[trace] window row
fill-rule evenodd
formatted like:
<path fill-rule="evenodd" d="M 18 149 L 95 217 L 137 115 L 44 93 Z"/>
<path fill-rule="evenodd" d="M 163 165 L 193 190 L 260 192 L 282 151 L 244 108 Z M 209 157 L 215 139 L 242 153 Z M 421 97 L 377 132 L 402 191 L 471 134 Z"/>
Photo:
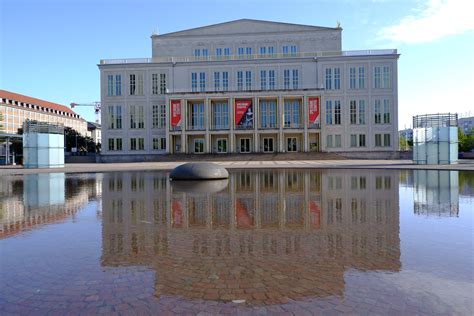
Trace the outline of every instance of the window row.
<path fill-rule="evenodd" d="M 136 151 L 145 150 L 145 143 L 144 138 L 140 137 L 135 138 L 129 138 L 129 144 L 128 149 L 131 151 Z M 123 151 L 123 147 L 122 138 L 108 138 L 107 142 L 108 146 L 107 149 L 110 151 Z M 166 137 L 159 137 L 157 138 L 152 138 L 152 142 L 151 147 L 152 150 L 162 150 L 160 151 L 166 150 Z"/>
<path fill-rule="evenodd" d="M 374 134 L 374 143 L 375 147 L 391 147 L 391 134 Z M 367 147 L 366 138 L 366 134 L 350 134 L 350 147 L 354 148 L 359 147 Z M 326 148 L 342 148 L 342 134 L 336 134 L 332 135 L 326 135 Z"/>
<path fill-rule="evenodd" d="M 366 107 L 365 100 L 349 100 L 349 123 L 352 125 L 366 125 Z M 374 118 L 373 122 L 376 124 L 391 124 L 391 108 L 389 99 L 376 99 L 374 102 Z M 326 125 L 340 125 L 343 119 L 342 117 L 344 112 L 341 106 L 341 100 L 326 100 Z"/>
<path fill-rule="evenodd" d="M 388 64 L 383 66 L 373 66 L 373 83 L 372 87 L 376 89 L 386 89 L 391 88 L 391 68 Z M 364 66 L 349 66 L 348 89 L 351 90 L 366 89 L 366 71 Z M 324 81 L 326 90 L 341 90 L 341 67 L 328 67 L 324 69 Z"/>
<path fill-rule="evenodd" d="M 282 86 L 277 86 L 275 76 L 276 70 L 261 70 L 259 73 L 260 84 L 258 88 L 254 85 L 254 76 L 253 72 L 249 70 L 243 71 L 244 70 L 237 71 L 235 75 L 236 85 L 236 91 L 248 91 L 256 89 L 263 90 L 288 89 L 298 89 L 300 85 L 300 77 L 298 69 L 283 69 Z M 205 92 L 210 90 L 215 91 L 229 91 L 229 72 L 224 71 L 222 72 L 213 72 L 212 75 L 213 89 L 209 89 L 206 85 L 208 81 L 206 79 L 206 72 L 191 72 L 191 92 Z"/>
<path fill-rule="evenodd" d="M 258 51 L 254 51 L 254 48 L 249 46 L 243 47 L 238 47 L 235 52 L 235 55 L 241 57 L 249 56 L 255 54 L 266 56 L 271 56 L 275 55 L 277 51 L 275 46 L 260 46 Z M 291 56 L 295 56 L 297 53 L 297 45 L 282 45 L 281 48 L 281 54 Z M 214 52 L 216 57 L 223 56 L 229 56 L 234 55 L 232 49 L 229 47 L 217 47 Z M 193 52 L 193 56 L 197 58 L 209 56 L 209 48 L 195 48 Z"/>
<path fill-rule="evenodd" d="M 143 105 L 130 105 L 129 110 L 130 125 L 128 126 L 132 129 L 145 129 L 145 114 Z M 122 106 L 118 105 L 111 105 L 107 107 L 107 129 L 122 129 L 122 123 L 123 117 L 122 110 Z M 151 121 L 152 128 L 159 128 L 161 129 L 166 127 L 166 105 L 162 104 L 163 105 L 152 105 L 152 114 Z"/>
<path fill-rule="evenodd" d="M 151 91 L 152 95 L 159 95 L 167 93 L 167 79 L 165 73 L 151 73 Z M 136 74 L 129 74 L 129 95 L 144 95 L 144 77 L 143 73 L 138 73 Z M 114 75 L 110 74 L 107 77 L 107 96 L 122 96 L 122 76 L 119 74 Z"/>

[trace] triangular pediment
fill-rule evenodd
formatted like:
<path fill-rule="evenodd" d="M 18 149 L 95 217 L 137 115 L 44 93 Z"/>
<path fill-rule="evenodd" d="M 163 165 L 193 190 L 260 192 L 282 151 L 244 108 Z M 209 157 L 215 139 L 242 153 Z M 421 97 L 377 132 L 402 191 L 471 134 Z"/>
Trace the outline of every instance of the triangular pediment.
<path fill-rule="evenodd" d="M 242 19 L 201 27 L 159 35 L 157 36 L 162 37 L 201 36 L 231 35 L 232 34 L 248 34 L 271 33 L 293 32 L 310 31 L 333 30 L 337 28 L 322 27 L 316 26 L 267 21 L 247 19 Z"/>

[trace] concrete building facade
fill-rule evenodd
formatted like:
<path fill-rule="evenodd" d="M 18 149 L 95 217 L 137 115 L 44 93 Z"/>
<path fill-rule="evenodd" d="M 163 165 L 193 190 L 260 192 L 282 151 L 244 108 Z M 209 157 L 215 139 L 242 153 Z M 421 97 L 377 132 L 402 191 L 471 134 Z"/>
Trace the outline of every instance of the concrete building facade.
<path fill-rule="evenodd" d="M 177 32 L 152 36 L 152 58 L 109 60 L 101 60 L 99 67 L 101 72 L 102 132 L 102 154 L 106 157 L 143 157 L 162 154 L 312 152 L 370 152 L 388 156 L 398 150 L 398 133 L 397 50 L 342 51 L 341 28 L 322 27 L 243 19 Z"/>

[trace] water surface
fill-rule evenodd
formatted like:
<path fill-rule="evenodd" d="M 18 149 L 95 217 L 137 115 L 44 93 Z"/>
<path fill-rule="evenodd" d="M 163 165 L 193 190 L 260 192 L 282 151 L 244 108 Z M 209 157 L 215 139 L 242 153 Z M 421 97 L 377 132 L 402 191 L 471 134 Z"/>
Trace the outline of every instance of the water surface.
<path fill-rule="evenodd" d="M 265 313 L 290 312 L 298 315 L 307 313 L 406 314 L 422 313 L 473 314 L 474 270 L 473 237 L 474 173 L 450 171 L 338 170 L 253 170 L 249 171 L 231 171 L 229 180 L 207 183 L 171 183 L 166 172 L 121 172 L 69 175 L 58 173 L 4 177 L 0 181 L 0 314 L 95 313 L 197 313 L 204 311 L 215 313 Z"/>

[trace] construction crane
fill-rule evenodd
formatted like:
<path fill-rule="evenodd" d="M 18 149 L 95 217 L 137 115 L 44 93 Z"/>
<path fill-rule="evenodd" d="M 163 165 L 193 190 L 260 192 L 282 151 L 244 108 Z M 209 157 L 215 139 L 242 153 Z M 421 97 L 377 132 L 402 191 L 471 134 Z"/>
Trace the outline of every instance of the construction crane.
<path fill-rule="evenodd" d="M 79 103 L 71 102 L 70 104 L 71 108 L 73 108 L 79 106 L 89 106 L 94 107 L 95 113 L 95 122 L 98 124 L 102 123 L 101 122 L 100 115 L 101 107 L 101 103 L 99 102 L 83 103 Z"/>

